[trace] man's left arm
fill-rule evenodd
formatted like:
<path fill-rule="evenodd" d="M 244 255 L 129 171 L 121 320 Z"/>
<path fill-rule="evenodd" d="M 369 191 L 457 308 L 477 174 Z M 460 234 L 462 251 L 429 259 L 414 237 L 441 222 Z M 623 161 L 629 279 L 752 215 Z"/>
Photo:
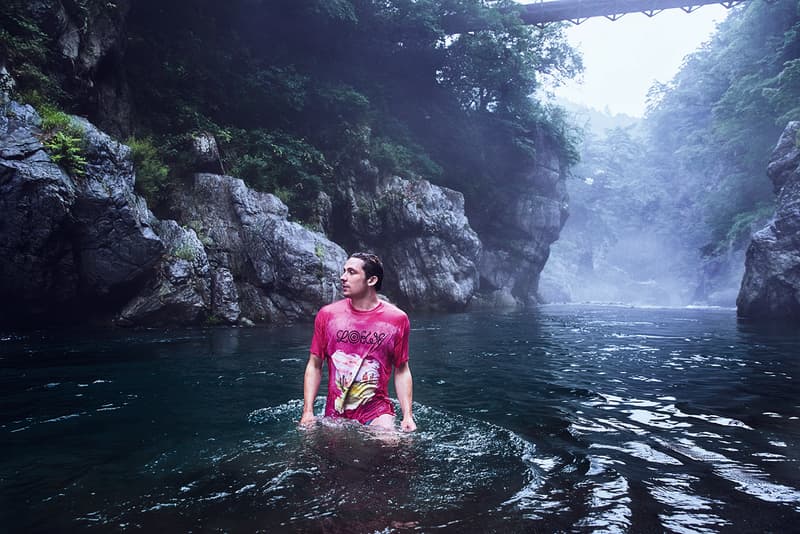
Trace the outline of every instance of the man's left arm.
<path fill-rule="evenodd" d="M 406 361 L 395 368 L 394 375 L 394 381 L 395 389 L 402 412 L 401 430 L 408 432 L 415 431 L 417 427 L 413 417 L 412 410 L 413 380 L 408 361 Z"/>

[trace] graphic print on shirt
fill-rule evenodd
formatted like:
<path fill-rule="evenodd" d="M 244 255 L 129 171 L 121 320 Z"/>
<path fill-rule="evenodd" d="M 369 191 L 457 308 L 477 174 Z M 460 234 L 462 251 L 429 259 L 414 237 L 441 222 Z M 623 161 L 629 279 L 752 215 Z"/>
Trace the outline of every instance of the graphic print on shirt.
<path fill-rule="evenodd" d="M 336 370 L 335 383 L 339 390 L 335 402 L 334 407 L 337 413 L 343 413 L 347 410 L 353 410 L 362 405 L 373 397 L 377 388 L 380 369 L 380 363 L 373 359 L 364 359 L 356 354 L 348 354 L 338 349 L 331 357 Z"/>

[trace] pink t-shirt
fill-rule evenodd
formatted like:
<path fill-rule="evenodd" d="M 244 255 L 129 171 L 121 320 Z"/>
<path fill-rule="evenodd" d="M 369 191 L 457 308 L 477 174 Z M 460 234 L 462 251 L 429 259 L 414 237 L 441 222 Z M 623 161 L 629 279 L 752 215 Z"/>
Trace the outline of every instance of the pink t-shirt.
<path fill-rule="evenodd" d="M 397 307 L 387 302 L 381 301 L 376 308 L 368 311 L 360 311 L 352 307 L 350 299 L 344 299 L 323 307 L 316 315 L 314 333 L 311 345 L 311 353 L 326 360 L 328 364 L 328 393 L 325 413 L 326 417 L 344 417 L 366 423 L 383 414 L 394 414 L 394 408 L 388 396 L 388 383 L 393 367 L 408 361 L 408 344 L 410 325 L 407 315 Z"/>

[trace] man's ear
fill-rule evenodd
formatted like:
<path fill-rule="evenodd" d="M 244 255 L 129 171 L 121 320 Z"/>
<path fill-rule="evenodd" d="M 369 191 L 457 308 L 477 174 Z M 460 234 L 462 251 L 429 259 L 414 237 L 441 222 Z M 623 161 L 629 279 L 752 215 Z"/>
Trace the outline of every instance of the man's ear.
<path fill-rule="evenodd" d="M 376 285 L 378 281 L 378 277 L 373 275 L 367 281 L 368 286 L 374 286 Z"/>

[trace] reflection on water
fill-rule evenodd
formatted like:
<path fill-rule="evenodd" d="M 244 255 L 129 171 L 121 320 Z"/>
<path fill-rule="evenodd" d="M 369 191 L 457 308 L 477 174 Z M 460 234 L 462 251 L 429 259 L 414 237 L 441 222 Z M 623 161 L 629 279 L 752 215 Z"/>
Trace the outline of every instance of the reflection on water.
<path fill-rule="evenodd" d="M 323 421 L 306 430 L 296 427 L 310 327 L 160 331 L 7 333 L 0 335 L 0 459 L 0 521 L 11 531 L 112 531 L 485 532 L 743 532 L 782 531 L 800 517 L 800 405 L 796 331 L 762 329 L 736 320 L 732 310 L 680 310 L 561 306 L 525 313 L 489 313 L 412 317 L 412 352 L 418 433 L 380 433 L 356 424 Z"/>

